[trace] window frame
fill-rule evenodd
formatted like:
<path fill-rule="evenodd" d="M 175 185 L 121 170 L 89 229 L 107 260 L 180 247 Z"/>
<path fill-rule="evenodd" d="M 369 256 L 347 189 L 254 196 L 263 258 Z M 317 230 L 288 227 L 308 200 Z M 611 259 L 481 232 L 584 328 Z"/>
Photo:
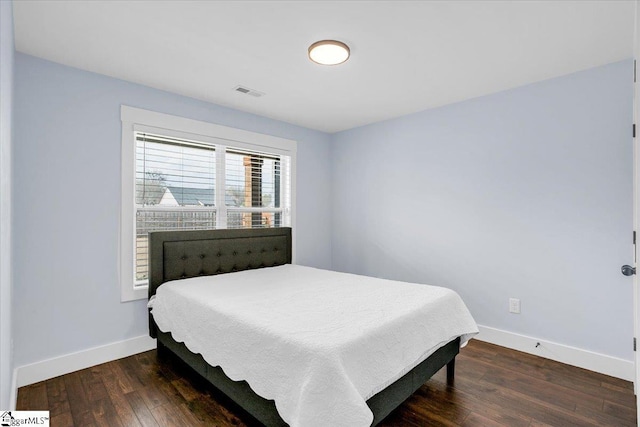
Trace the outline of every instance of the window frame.
<path fill-rule="evenodd" d="M 297 145 L 296 141 L 215 124 L 123 105 L 121 105 L 122 134 L 121 139 L 121 197 L 119 259 L 119 281 L 121 302 L 125 302 L 147 298 L 148 285 L 137 285 L 134 278 L 135 260 L 136 202 L 135 204 L 136 144 L 135 132 L 143 132 L 183 139 L 196 140 L 215 145 L 217 158 L 220 152 L 224 153 L 227 147 L 282 155 L 290 157 L 290 220 L 293 236 L 292 255 L 295 263 L 296 251 L 295 235 L 296 213 L 296 157 Z M 216 169 L 216 181 L 224 184 L 224 168 Z M 216 215 L 233 209 L 219 205 L 216 199 Z M 225 197 L 223 191 L 221 197 Z"/>

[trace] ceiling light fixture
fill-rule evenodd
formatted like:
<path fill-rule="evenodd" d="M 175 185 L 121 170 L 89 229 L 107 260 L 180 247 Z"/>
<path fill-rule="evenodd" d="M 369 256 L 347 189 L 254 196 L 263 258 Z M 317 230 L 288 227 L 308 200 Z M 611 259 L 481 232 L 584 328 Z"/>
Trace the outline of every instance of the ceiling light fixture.
<path fill-rule="evenodd" d="M 323 65 L 337 65 L 345 62 L 350 57 L 350 49 L 346 44 L 335 40 L 323 40 L 313 43 L 308 50 L 308 57 L 314 62 Z"/>

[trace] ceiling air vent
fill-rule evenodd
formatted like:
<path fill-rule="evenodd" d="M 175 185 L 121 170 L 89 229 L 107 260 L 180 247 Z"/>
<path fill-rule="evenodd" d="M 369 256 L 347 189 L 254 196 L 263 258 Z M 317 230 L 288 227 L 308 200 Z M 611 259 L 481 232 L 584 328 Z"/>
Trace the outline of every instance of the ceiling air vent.
<path fill-rule="evenodd" d="M 261 97 L 265 95 L 265 93 L 252 89 L 242 86 L 237 86 L 233 89 L 237 92 L 238 92 L 258 98 L 259 97 Z"/>

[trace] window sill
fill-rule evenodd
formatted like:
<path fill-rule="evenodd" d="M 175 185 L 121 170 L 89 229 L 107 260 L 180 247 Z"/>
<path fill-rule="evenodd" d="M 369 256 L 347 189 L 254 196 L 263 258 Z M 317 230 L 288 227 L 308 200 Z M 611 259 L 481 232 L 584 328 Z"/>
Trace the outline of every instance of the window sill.
<path fill-rule="evenodd" d="M 123 286 L 121 290 L 121 302 L 126 302 L 138 300 L 147 299 L 148 297 L 148 285 L 143 285 L 141 286 Z"/>

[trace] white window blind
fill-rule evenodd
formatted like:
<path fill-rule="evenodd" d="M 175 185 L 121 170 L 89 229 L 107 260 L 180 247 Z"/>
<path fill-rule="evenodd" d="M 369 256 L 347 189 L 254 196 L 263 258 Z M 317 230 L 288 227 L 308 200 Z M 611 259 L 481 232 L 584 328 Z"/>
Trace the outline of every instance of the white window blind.
<path fill-rule="evenodd" d="M 136 150 L 135 159 L 135 254 L 134 283 L 138 286 L 146 285 L 148 276 L 148 233 L 152 231 L 271 227 L 289 226 L 291 222 L 291 210 L 290 157 L 280 154 L 236 148 L 228 146 L 135 131 Z"/>
<path fill-rule="evenodd" d="M 216 164 L 215 147 L 197 142 L 137 132 L 135 137 L 136 141 L 136 219 L 135 254 L 135 284 L 146 284 L 148 276 L 148 233 L 153 231 L 211 229 L 216 227 L 215 190 Z"/>

